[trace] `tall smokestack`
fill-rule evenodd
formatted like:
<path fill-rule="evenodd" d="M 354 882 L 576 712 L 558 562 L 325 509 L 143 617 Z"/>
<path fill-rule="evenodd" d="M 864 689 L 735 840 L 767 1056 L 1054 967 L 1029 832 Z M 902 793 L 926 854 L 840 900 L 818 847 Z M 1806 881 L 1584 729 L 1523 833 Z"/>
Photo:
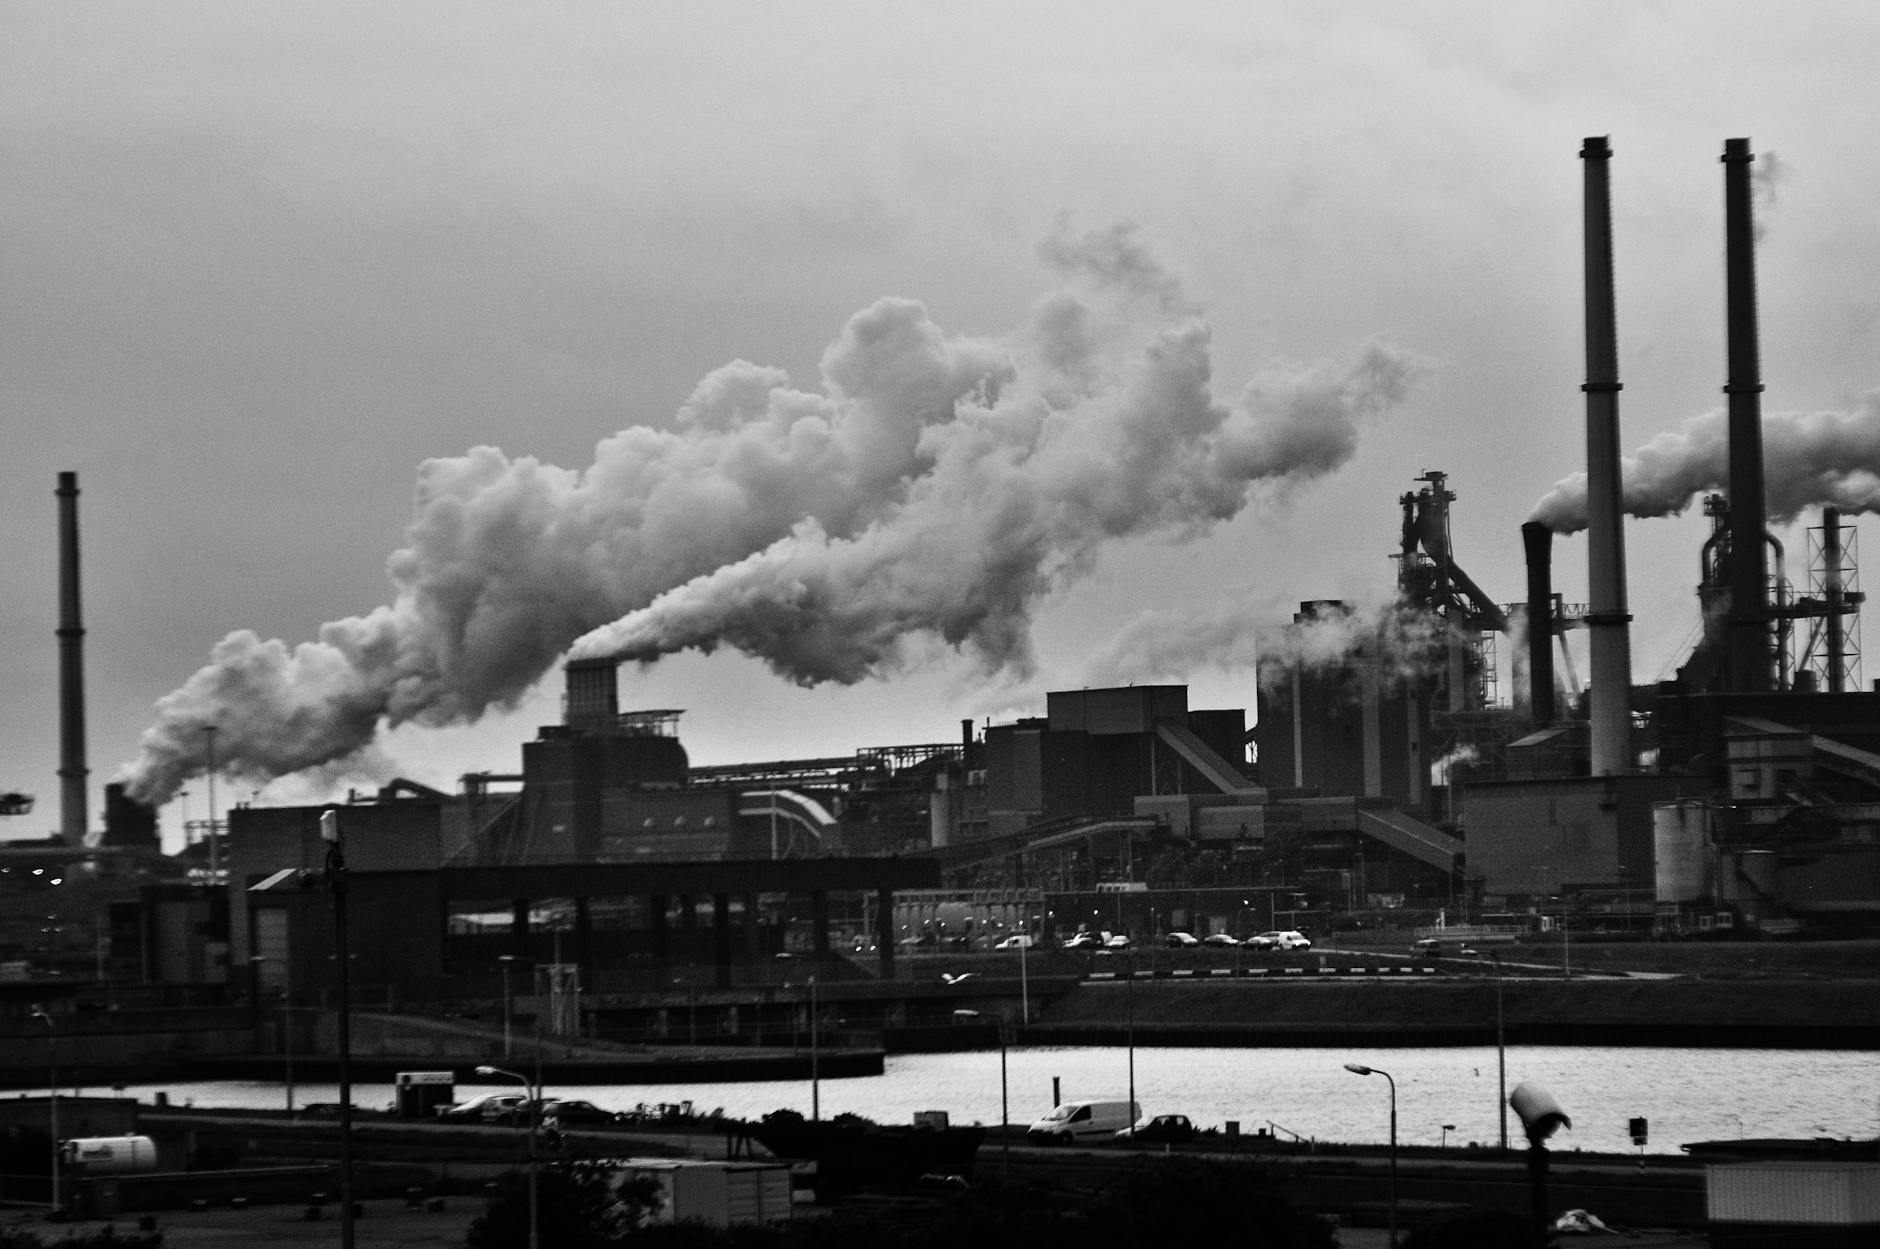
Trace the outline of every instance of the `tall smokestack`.
<path fill-rule="evenodd" d="M 1589 589 L 1588 627 L 1591 653 L 1591 774 L 1614 775 L 1630 771 L 1630 697 L 1631 669 L 1625 559 L 1622 527 L 1618 403 L 1619 392 L 1608 162 L 1611 154 L 1605 137 L 1588 137 L 1583 144 L 1585 285 L 1587 482 Z"/>
<path fill-rule="evenodd" d="M 1728 687 L 1738 692 L 1761 692 L 1772 688 L 1767 593 L 1766 517 L 1760 401 L 1761 390 L 1756 300 L 1749 139 L 1724 141 L 1728 376 L 1725 392 L 1728 396 L 1731 608 L 1728 630 Z"/>
<path fill-rule="evenodd" d="M 79 569 L 78 489 L 76 473 L 65 471 L 58 474 L 60 616 L 56 633 L 59 640 L 60 716 L 61 840 L 70 847 L 84 844 L 88 827 L 86 785 L 88 777 L 83 668 L 83 636 Z"/>
<path fill-rule="evenodd" d="M 1551 574 L 1551 552 L 1552 532 L 1543 521 L 1528 521 L 1521 526 L 1526 559 L 1527 583 L 1527 664 L 1530 687 L 1530 708 L 1535 727 L 1550 724 L 1555 718 L 1553 648 L 1553 616 Z"/>

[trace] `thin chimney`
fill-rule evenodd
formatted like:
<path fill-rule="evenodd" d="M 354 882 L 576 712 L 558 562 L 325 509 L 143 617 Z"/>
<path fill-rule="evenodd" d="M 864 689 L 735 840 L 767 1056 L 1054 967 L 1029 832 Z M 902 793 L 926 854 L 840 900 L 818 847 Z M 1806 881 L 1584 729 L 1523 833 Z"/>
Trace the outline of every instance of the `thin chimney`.
<path fill-rule="evenodd" d="M 1729 689 L 1740 692 L 1766 692 L 1772 687 L 1767 586 L 1766 519 L 1760 399 L 1764 387 L 1760 378 L 1750 166 L 1754 159 L 1747 138 L 1725 140 L 1726 285 L 1728 358 L 1729 500 L 1731 605 L 1728 637 Z"/>
<path fill-rule="evenodd" d="M 83 663 L 83 630 L 80 595 L 78 503 L 79 491 L 76 472 L 65 471 L 58 474 L 60 614 L 56 634 L 59 642 L 60 716 L 61 840 L 68 846 L 82 846 L 87 834 L 87 755 Z"/>
<path fill-rule="evenodd" d="M 1625 557 L 1622 523 L 1618 404 L 1619 391 L 1608 161 L 1611 154 L 1605 137 L 1589 137 L 1583 145 L 1585 266 L 1586 402 L 1589 597 L 1591 772 L 1596 776 L 1623 774 L 1631 770 L 1630 733 L 1631 667 Z"/>

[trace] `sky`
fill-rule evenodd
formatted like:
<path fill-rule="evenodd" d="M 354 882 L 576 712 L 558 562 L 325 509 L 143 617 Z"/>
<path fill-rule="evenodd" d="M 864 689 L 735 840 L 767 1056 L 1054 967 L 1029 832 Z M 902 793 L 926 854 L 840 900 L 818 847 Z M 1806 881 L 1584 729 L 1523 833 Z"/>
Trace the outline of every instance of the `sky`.
<path fill-rule="evenodd" d="M 449 790 L 465 771 L 516 771 L 522 743 L 559 718 L 563 654 L 619 655 L 622 707 L 684 710 L 679 735 L 698 764 L 847 754 L 871 746 L 957 741 L 961 725 L 1041 713 L 1047 690 L 1136 681 L 1186 681 L 1192 706 L 1253 708 L 1260 641 L 1307 599 L 1381 600 L 1391 589 L 1402 495 L 1446 472 L 1457 561 L 1496 600 L 1524 596 L 1519 525 L 1584 462 L 1581 141 L 1610 135 L 1623 447 L 1689 447 L 1723 406 L 1722 144 L 1746 136 L 1756 152 L 1764 416 L 1787 431 L 1836 432 L 1835 495 L 1857 512 L 1880 473 L 1880 236 L 1874 228 L 1880 17 L 1870 4 L 1122 3 L 102 4 L 0 4 L 1 288 L 0 788 L 39 798 L 0 838 L 42 837 L 58 828 L 56 474 L 79 474 L 92 826 L 112 778 L 162 797 L 166 844 L 209 813 L 196 744 L 217 723 L 217 803 L 312 801 L 401 775 Z M 1694 638 L 1702 508 L 1626 523 L 1636 681 L 1669 676 Z M 1584 537 L 1558 539 L 1556 588 L 1584 600 Z M 1780 529 L 1791 579 L 1806 580 L 1808 510 Z"/>

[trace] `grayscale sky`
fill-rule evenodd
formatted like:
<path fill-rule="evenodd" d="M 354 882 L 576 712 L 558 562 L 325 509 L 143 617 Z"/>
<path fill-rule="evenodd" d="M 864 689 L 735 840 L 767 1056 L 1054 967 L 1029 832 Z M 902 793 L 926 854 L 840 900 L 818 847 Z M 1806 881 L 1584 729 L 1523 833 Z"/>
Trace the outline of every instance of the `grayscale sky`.
<path fill-rule="evenodd" d="M 1258 641 L 1307 599 L 1380 600 L 1390 589 L 1401 496 L 1426 469 L 1449 473 L 1457 559 L 1494 598 L 1523 596 L 1519 524 L 1583 459 L 1580 142 L 1611 136 L 1624 446 L 1691 437 L 1723 403 L 1722 141 L 1747 135 L 1757 151 L 1764 412 L 1850 431 L 1839 485 L 1880 480 L 1867 429 L 1880 420 L 1879 9 L 1867 3 L 620 3 L 0 4 L 0 382 L 6 453 L 0 460 L 0 787 L 39 797 L 0 837 L 42 836 L 58 826 L 55 475 L 80 474 L 92 802 L 123 768 L 169 803 L 166 836 L 207 811 L 190 752 L 208 720 L 237 768 L 218 800 L 303 801 L 400 775 L 448 788 L 462 772 L 515 770 L 521 743 L 559 716 L 559 657 L 572 645 L 620 656 L 624 707 L 684 709 L 680 735 L 698 763 L 845 754 L 866 746 L 957 740 L 960 723 L 1040 712 L 1045 690 L 1124 681 L 1188 681 L 1193 705 L 1253 707 Z M 1702 511 L 1627 523 L 1636 680 L 1667 676 L 1693 638 Z M 1584 599 L 1583 538 L 1556 543 L 1557 588 Z M 1792 579 L 1804 580 L 1808 510 L 1783 533 Z"/>

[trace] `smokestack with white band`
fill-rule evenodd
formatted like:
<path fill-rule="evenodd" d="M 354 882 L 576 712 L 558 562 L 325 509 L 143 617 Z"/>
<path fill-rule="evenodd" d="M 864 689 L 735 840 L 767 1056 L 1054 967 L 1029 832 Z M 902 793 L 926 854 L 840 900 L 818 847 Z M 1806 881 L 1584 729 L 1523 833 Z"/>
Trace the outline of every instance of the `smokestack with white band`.
<path fill-rule="evenodd" d="M 1763 385 L 1760 377 L 1750 167 L 1754 159 L 1747 138 L 1725 140 L 1726 285 L 1728 360 L 1729 500 L 1731 608 L 1728 630 L 1728 687 L 1737 692 L 1765 692 L 1772 687 L 1767 591 L 1766 516 L 1760 400 Z"/>
<path fill-rule="evenodd" d="M 59 640 L 60 716 L 61 839 L 67 846 L 83 846 L 87 831 L 87 760 L 79 567 L 78 490 L 75 472 L 66 471 L 58 473 L 59 557 L 60 610 L 57 636 Z"/>
<path fill-rule="evenodd" d="M 1591 773 L 1596 776 L 1623 774 L 1631 770 L 1630 731 L 1631 670 L 1625 560 L 1622 525 L 1618 405 L 1619 390 L 1608 164 L 1611 152 L 1605 137 L 1588 137 L 1583 144 L 1585 281 L 1587 481 L 1589 588 L 1588 626 L 1591 652 Z"/>

